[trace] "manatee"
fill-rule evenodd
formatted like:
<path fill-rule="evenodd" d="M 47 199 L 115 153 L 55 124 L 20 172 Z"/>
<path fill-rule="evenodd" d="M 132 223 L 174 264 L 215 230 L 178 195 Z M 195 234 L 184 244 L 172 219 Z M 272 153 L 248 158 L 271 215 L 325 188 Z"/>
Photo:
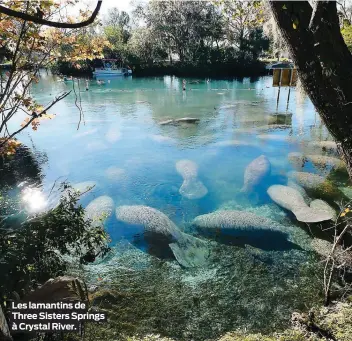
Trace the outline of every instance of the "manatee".
<path fill-rule="evenodd" d="M 125 170 L 124 169 L 113 166 L 111 167 L 110 167 L 105 170 L 105 174 L 108 179 L 112 181 L 117 181 L 119 182 L 127 180 L 127 175 Z"/>
<path fill-rule="evenodd" d="M 312 197 L 322 198 L 328 201 L 334 201 L 344 199 L 348 199 L 331 181 L 327 180 L 323 177 L 316 174 L 310 173 L 292 171 L 288 173 L 288 178 L 296 182 L 301 186 L 307 191 L 309 195 L 314 196 Z"/>
<path fill-rule="evenodd" d="M 336 153 L 337 151 L 337 146 L 336 142 L 332 141 L 312 141 L 308 143 L 309 148 L 310 147 L 317 148 L 317 147 L 324 151 L 327 151 Z"/>
<path fill-rule="evenodd" d="M 337 216 L 335 209 L 330 206 L 329 204 L 324 201 L 319 199 L 315 199 L 310 203 L 310 207 L 316 210 L 324 211 L 332 215 L 332 220 L 336 220 Z"/>
<path fill-rule="evenodd" d="M 292 180 L 288 179 L 287 184 L 287 186 L 292 188 L 298 191 L 303 197 L 306 203 L 309 204 L 312 200 L 308 195 L 303 187 L 302 187 Z"/>
<path fill-rule="evenodd" d="M 144 237 L 153 247 L 148 250 L 152 253 L 157 253 L 157 249 L 165 247 L 169 248 L 177 261 L 182 265 L 186 267 L 198 266 L 204 264 L 209 256 L 209 251 L 206 246 L 205 242 L 197 238 L 182 232 L 178 228 L 165 214 L 151 207 L 140 205 L 133 206 L 121 206 L 116 208 L 116 215 L 117 219 L 125 223 L 135 225 L 141 225 L 144 229 Z"/>
<path fill-rule="evenodd" d="M 179 193 L 183 196 L 187 198 L 192 200 L 197 199 L 199 199 L 205 196 L 208 192 L 208 190 L 203 183 L 199 180 L 195 178 L 188 178 L 186 179 L 185 179 L 180 188 Z"/>
<path fill-rule="evenodd" d="M 292 152 L 288 154 L 288 159 L 291 164 L 295 167 L 299 169 L 301 169 L 304 165 L 305 161 L 306 161 L 304 156 L 302 153 L 298 152 Z"/>
<path fill-rule="evenodd" d="M 262 249 L 277 250 L 283 250 L 289 248 L 297 248 L 297 243 L 291 241 L 292 237 L 290 228 L 282 225 L 272 220 L 246 211 L 230 210 L 224 210 L 198 216 L 193 221 L 193 225 L 198 231 L 206 236 L 214 236 L 216 240 L 228 244 L 248 244 Z"/>
<path fill-rule="evenodd" d="M 313 223 L 320 222 L 332 219 L 333 215 L 330 213 L 323 210 L 315 209 L 307 205 L 302 195 L 295 189 L 287 186 L 279 185 L 274 185 L 269 188 L 267 192 L 270 197 L 275 203 L 284 208 L 292 212 L 296 216 L 297 220 L 302 222 L 309 223 Z"/>
<path fill-rule="evenodd" d="M 198 173 L 198 167 L 196 163 L 190 160 L 184 159 L 176 162 L 176 169 L 177 171 L 184 179 L 193 177 L 197 177 Z"/>
<path fill-rule="evenodd" d="M 244 178 L 244 184 L 241 190 L 243 192 L 248 192 L 252 191 L 255 187 L 259 185 L 263 179 L 270 175 L 271 171 L 271 165 L 269 159 L 265 155 L 261 155 L 261 156 L 252 161 L 245 169 Z"/>
<path fill-rule="evenodd" d="M 222 210 L 211 213 L 202 215 L 196 217 L 193 221 L 193 225 L 200 228 L 217 230 L 219 228 L 227 230 L 237 230 L 247 232 L 250 230 L 274 229 L 278 224 L 267 218 L 261 217 L 249 212 L 244 211 L 232 210 Z"/>
<path fill-rule="evenodd" d="M 101 225 L 111 214 L 113 210 L 114 206 L 114 202 L 113 199 L 108 196 L 101 196 L 91 201 L 85 209 L 85 218 L 91 220 L 94 227 Z"/>
<path fill-rule="evenodd" d="M 316 166 L 325 167 L 330 167 L 333 169 L 345 169 L 345 165 L 343 161 L 335 157 L 320 155 L 306 155 L 305 158 Z"/>
<path fill-rule="evenodd" d="M 181 195 L 191 200 L 203 198 L 208 192 L 207 188 L 204 185 L 197 177 L 198 175 L 198 167 L 196 163 L 190 160 L 181 160 L 176 163 L 176 169 L 178 173 L 182 176 L 184 180 L 181 186 L 179 191 Z"/>
<path fill-rule="evenodd" d="M 292 171 L 288 173 L 289 180 L 290 179 L 291 179 L 295 181 L 304 188 L 307 189 L 315 188 L 324 183 L 325 182 L 325 178 L 319 175 L 311 173 L 305 172 L 300 172 Z"/>

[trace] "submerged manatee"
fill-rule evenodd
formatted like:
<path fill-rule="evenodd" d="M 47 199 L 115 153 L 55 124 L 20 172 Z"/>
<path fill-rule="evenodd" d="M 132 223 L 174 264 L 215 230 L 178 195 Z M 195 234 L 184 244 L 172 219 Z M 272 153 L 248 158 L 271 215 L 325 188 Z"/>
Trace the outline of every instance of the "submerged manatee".
<path fill-rule="evenodd" d="M 108 196 L 101 196 L 91 201 L 85 209 L 85 218 L 91 220 L 94 227 L 101 225 L 111 214 L 114 208 L 114 203 L 113 199 Z"/>
<path fill-rule="evenodd" d="M 305 155 L 306 159 L 314 164 L 315 166 L 320 167 L 330 167 L 334 169 L 340 170 L 345 169 L 345 165 L 343 161 L 335 157 L 320 155 Z"/>
<path fill-rule="evenodd" d="M 273 250 L 281 250 L 289 248 L 298 248 L 296 241 L 292 242 L 291 229 L 272 220 L 246 211 L 230 210 L 224 210 L 198 216 L 193 220 L 193 224 L 200 233 L 216 237 L 217 241 L 225 243 L 248 244 L 259 248 Z"/>
<path fill-rule="evenodd" d="M 324 201 L 319 199 L 315 199 L 310 203 L 310 207 L 316 210 L 324 211 L 327 213 L 332 215 L 332 220 L 336 220 L 337 215 L 335 209 L 330 206 L 329 204 Z"/>
<path fill-rule="evenodd" d="M 204 264 L 209 255 L 209 252 L 206 246 L 206 243 L 199 239 L 190 235 L 186 234 L 179 230 L 177 226 L 163 213 L 151 207 L 139 205 L 133 206 L 121 206 L 116 208 L 116 215 L 117 219 L 123 222 L 134 225 L 139 225 L 143 226 L 145 239 L 153 246 L 153 250 L 160 248 L 169 247 L 177 261 L 182 265 L 186 267 L 198 266 Z"/>
<path fill-rule="evenodd" d="M 217 230 L 219 228 L 227 230 L 238 230 L 246 232 L 257 229 L 261 230 L 264 229 L 274 229 L 277 224 L 271 220 L 267 218 L 261 217 L 249 212 L 244 211 L 230 210 L 225 210 L 221 211 L 217 211 L 212 213 L 201 215 L 197 217 L 192 221 L 194 225 L 200 228 Z"/>
<path fill-rule="evenodd" d="M 198 175 L 198 167 L 196 163 L 190 160 L 181 160 L 176 163 L 176 169 L 178 173 L 182 176 L 184 180 L 179 191 L 181 195 L 189 199 L 199 199 L 205 196 L 208 192 L 207 188 L 204 185 L 197 177 Z"/>
<path fill-rule="evenodd" d="M 292 188 L 298 191 L 303 197 L 306 203 L 309 204 L 312 200 L 308 195 L 303 187 L 302 187 L 292 180 L 288 179 L 287 184 L 287 186 Z"/>
<path fill-rule="evenodd" d="M 324 151 L 328 151 L 330 152 L 337 153 L 337 146 L 336 142 L 332 141 L 312 141 L 308 143 L 308 146 L 314 148 L 319 148 Z"/>
<path fill-rule="evenodd" d="M 201 181 L 196 178 L 188 178 L 186 179 L 185 179 L 180 188 L 179 191 L 180 194 L 185 197 L 192 200 L 197 199 L 199 199 L 205 196 L 208 192 L 207 188 L 205 186 Z"/>
<path fill-rule="evenodd" d="M 176 169 L 177 171 L 184 179 L 193 177 L 197 177 L 198 173 L 198 167 L 196 163 L 190 160 L 183 159 L 176 162 Z"/>
<path fill-rule="evenodd" d="M 321 155 L 311 154 L 304 155 L 304 154 L 297 152 L 293 152 L 288 154 L 288 158 L 291 164 L 297 167 L 302 168 L 304 165 L 306 161 L 308 161 L 312 163 L 317 167 L 325 168 L 328 167 L 333 168 L 331 169 L 341 170 L 345 169 L 345 165 L 342 160 L 339 159 L 335 157 Z"/>
<path fill-rule="evenodd" d="M 118 167 L 112 166 L 105 170 L 105 174 L 108 179 L 112 181 L 121 182 L 126 181 L 128 177 L 127 174 L 127 172 L 123 169 Z"/>
<path fill-rule="evenodd" d="M 261 156 L 252 161 L 246 168 L 244 176 L 244 185 L 241 191 L 244 192 L 248 192 L 252 191 L 255 187 L 259 185 L 263 179 L 270 175 L 271 171 L 271 165 L 269 159 L 265 155 L 261 155 Z"/>
<path fill-rule="evenodd" d="M 344 199 L 346 199 L 345 195 L 330 181 L 319 175 L 311 173 L 292 171 L 288 173 L 288 178 L 296 182 L 306 190 L 308 194 L 316 198 L 322 198 L 328 201 L 334 201 Z"/>
<path fill-rule="evenodd" d="M 292 152 L 288 154 L 288 159 L 291 164 L 296 168 L 300 170 L 301 169 L 303 168 L 306 160 L 303 154 L 299 152 Z"/>
<path fill-rule="evenodd" d="M 320 222 L 332 219 L 333 215 L 330 213 L 324 210 L 315 209 L 307 205 L 302 195 L 295 189 L 287 186 L 279 185 L 274 185 L 269 188 L 267 192 L 270 197 L 275 203 L 284 208 L 292 212 L 296 216 L 297 220 L 302 222 L 309 223 L 313 223 Z"/>
<path fill-rule="evenodd" d="M 295 181 L 305 189 L 313 189 L 317 187 L 325 182 L 325 178 L 319 175 L 311 173 L 305 172 L 300 172 L 292 171 L 288 173 L 289 180 L 290 179 Z"/>

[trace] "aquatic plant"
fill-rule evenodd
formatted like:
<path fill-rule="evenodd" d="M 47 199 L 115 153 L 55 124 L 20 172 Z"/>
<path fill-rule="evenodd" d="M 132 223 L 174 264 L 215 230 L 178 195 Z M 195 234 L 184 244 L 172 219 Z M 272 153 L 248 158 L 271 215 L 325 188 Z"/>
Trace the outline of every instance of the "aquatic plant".
<path fill-rule="evenodd" d="M 305 311 L 305 304 L 315 304 L 320 302 L 321 283 L 316 276 L 321 270 L 313 261 L 314 257 L 308 253 L 294 249 L 283 252 L 269 252 L 254 248 L 246 248 L 213 244 L 210 258 L 205 267 L 183 269 L 174 262 L 161 261 L 123 242 L 112 249 L 113 256 L 104 262 L 85 266 L 82 276 L 86 279 L 88 287 L 92 289 L 91 298 L 94 307 L 104 310 L 109 315 L 108 324 L 88 327 L 102 330 L 102 335 L 112 333 L 116 339 L 123 340 L 129 336 L 155 334 L 177 340 L 215 340 L 226 332 L 242 327 L 254 332 L 268 332 L 287 327 L 291 312 L 296 309 Z"/>

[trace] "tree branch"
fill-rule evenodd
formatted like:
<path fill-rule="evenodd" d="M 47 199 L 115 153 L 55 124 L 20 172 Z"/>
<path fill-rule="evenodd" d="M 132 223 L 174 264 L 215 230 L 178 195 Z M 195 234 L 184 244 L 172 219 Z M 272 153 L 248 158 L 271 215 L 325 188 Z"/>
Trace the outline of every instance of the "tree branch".
<path fill-rule="evenodd" d="M 100 10 L 102 4 L 102 0 L 99 0 L 97 4 L 95 9 L 90 18 L 85 21 L 78 23 L 66 23 L 56 22 L 40 18 L 36 16 L 21 12 L 16 11 L 0 5 L 0 13 L 27 21 L 43 25 L 48 26 L 59 28 L 81 28 L 89 25 L 93 23 L 97 16 Z"/>

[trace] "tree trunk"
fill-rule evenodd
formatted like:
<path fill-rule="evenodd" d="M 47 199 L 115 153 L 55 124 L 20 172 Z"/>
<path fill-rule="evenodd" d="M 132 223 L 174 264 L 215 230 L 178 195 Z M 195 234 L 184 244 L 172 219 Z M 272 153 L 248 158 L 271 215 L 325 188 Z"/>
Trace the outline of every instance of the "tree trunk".
<path fill-rule="evenodd" d="M 271 8 L 277 23 L 290 50 L 292 58 L 299 72 L 299 76 L 305 90 L 312 101 L 326 126 L 336 141 L 341 155 L 346 163 L 350 178 L 352 178 L 352 137 L 351 133 L 352 123 L 352 57 L 344 41 L 340 31 L 338 15 L 335 1 L 318 1 L 313 11 L 308 1 L 270 1 Z"/>

